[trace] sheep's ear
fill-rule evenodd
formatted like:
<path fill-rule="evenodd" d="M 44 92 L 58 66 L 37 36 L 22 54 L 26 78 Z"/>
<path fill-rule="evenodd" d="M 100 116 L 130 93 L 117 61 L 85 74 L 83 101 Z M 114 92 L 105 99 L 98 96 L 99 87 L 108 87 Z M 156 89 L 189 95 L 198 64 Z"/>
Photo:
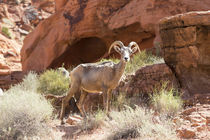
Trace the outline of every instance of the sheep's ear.
<path fill-rule="evenodd" d="M 136 47 L 133 47 L 132 49 L 132 53 L 135 53 L 138 49 L 137 45 Z"/>
<path fill-rule="evenodd" d="M 115 51 L 121 54 L 121 50 L 120 47 L 116 46 L 114 46 Z"/>

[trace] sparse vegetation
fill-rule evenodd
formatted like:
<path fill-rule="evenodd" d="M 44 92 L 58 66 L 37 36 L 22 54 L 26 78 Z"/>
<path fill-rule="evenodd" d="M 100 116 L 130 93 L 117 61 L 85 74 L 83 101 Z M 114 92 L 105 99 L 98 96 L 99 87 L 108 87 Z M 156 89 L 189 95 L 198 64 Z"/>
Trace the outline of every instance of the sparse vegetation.
<path fill-rule="evenodd" d="M 175 131 L 173 128 L 171 120 L 169 120 L 163 117 L 159 116 L 155 117 L 153 113 L 153 111 L 144 109 L 144 108 L 137 106 L 136 106 L 134 110 L 133 108 L 127 106 L 123 111 L 117 112 L 119 111 L 114 111 L 110 112 L 109 117 L 110 115 L 109 119 L 106 119 L 104 123 L 106 125 L 103 128 L 106 134 L 105 135 L 106 139 L 114 140 L 115 139 L 126 139 L 130 138 L 147 139 L 157 139 L 161 140 L 162 138 L 170 140 L 175 139 L 177 139 Z"/>
<path fill-rule="evenodd" d="M 127 97 L 126 99 L 126 93 L 120 93 L 117 95 L 113 95 L 113 97 L 111 103 L 112 107 L 111 105 L 111 109 L 119 111 L 123 109 L 124 109 L 125 105 L 129 105 L 127 106 L 131 105 L 130 101 Z"/>
<path fill-rule="evenodd" d="M 89 131 L 97 128 L 102 125 L 103 122 L 107 116 L 106 116 L 105 112 L 100 109 L 94 114 L 87 115 L 87 117 L 83 120 L 82 121 L 79 125 L 80 129 L 84 131 Z"/>
<path fill-rule="evenodd" d="M 8 28 L 6 27 L 2 27 L 2 28 L 1 32 L 4 33 L 2 34 L 9 38 L 11 38 L 11 34 Z"/>
<path fill-rule="evenodd" d="M 12 87 L 7 91 L 6 91 L 4 96 L 1 97 L 0 106 L 0 139 L 26 139 L 36 137 L 41 137 L 49 132 L 48 130 L 49 130 L 46 123 L 49 121 L 52 114 L 52 109 L 53 111 L 51 104 L 40 94 L 35 93 L 37 85 L 38 78 L 37 80 L 37 75 L 33 73 L 29 73 L 29 75 L 24 78 L 23 82 L 17 85 Z"/>
<path fill-rule="evenodd" d="M 163 138 L 167 140 L 173 140 L 177 139 L 176 132 L 173 123 L 171 119 L 177 112 L 181 110 L 182 106 L 182 99 L 178 96 L 178 92 L 173 88 L 171 89 L 167 89 L 167 84 L 166 82 L 158 92 L 152 96 L 151 95 L 152 101 L 152 105 L 154 106 L 154 110 L 149 109 L 142 107 L 133 105 L 131 107 L 127 105 L 131 105 L 125 97 L 125 94 L 121 94 L 116 98 L 112 102 L 112 110 L 107 117 L 103 112 L 98 112 L 94 115 L 88 116 L 86 120 L 83 123 L 83 130 L 92 130 L 100 127 L 105 134 L 104 134 L 102 139 L 108 139 L 112 140 L 117 139 L 130 139 L 134 138 L 139 139 L 155 139 L 160 140 Z M 153 111 L 155 110 L 159 111 L 158 115 Z M 104 116 L 102 117 L 96 117 L 99 116 Z"/>
<path fill-rule="evenodd" d="M 40 85 L 38 89 L 41 93 L 46 94 L 61 95 L 65 94 L 68 90 L 69 89 L 70 79 L 65 78 L 60 71 L 56 70 L 49 70 L 45 71 L 42 75 L 41 73 L 39 80 L 40 82 Z"/>
<path fill-rule="evenodd" d="M 140 68 L 144 66 L 155 64 L 159 63 L 163 63 L 164 62 L 163 58 L 158 57 L 154 55 L 152 55 L 152 54 L 145 51 L 141 51 L 141 52 L 135 55 L 133 55 L 133 59 L 132 57 L 131 62 L 129 62 L 126 66 L 125 73 L 128 74 L 133 73 Z"/>
<path fill-rule="evenodd" d="M 160 113 L 165 114 L 168 116 L 173 116 L 182 109 L 183 103 L 183 102 L 177 90 L 173 88 L 169 89 L 167 89 L 167 83 L 163 83 L 163 84 L 160 90 L 155 92 L 151 97 L 152 104 L 155 110 L 159 111 Z"/>

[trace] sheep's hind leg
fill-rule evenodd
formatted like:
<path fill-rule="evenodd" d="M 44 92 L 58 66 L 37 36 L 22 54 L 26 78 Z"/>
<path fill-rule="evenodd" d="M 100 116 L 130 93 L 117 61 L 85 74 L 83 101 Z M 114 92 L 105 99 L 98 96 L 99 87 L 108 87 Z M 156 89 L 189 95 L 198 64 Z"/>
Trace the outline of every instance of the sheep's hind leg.
<path fill-rule="evenodd" d="M 80 91 L 82 92 L 78 103 L 77 102 L 77 106 L 83 118 L 84 116 L 85 118 L 85 114 L 84 107 L 83 109 L 85 99 L 88 93 L 84 91 Z"/>
<path fill-rule="evenodd" d="M 111 93 L 112 90 L 108 90 L 107 93 L 106 107 L 106 112 L 107 114 L 109 110 L 110 112 L 110 108 L 112 97 L 112 93 L 111 95 L 112 91 Z"/>

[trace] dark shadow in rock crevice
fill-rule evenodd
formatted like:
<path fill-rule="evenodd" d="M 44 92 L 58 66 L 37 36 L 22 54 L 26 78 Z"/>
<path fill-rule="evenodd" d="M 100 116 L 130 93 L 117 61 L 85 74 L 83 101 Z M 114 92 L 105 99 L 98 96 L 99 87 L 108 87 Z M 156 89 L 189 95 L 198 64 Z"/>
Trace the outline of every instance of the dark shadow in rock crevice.
<path fill-rule="evenodd" d="M 102 58 L 107 51 L 107 48 L 105 43 L 102 39 L 95 37 L 91 37 L 89 38 L 85 38 L 81 39 L 72 45 L 69 45 L 66 51 L 60 56 L 53 61 L 49 67 L 50 68 L 55 68 L 59 67 L 63 65 L 67 68 L 71 67 L 73 65 L 75 66 L 79 64 L 84 63 L 94 62 L 99 59 Z"/>

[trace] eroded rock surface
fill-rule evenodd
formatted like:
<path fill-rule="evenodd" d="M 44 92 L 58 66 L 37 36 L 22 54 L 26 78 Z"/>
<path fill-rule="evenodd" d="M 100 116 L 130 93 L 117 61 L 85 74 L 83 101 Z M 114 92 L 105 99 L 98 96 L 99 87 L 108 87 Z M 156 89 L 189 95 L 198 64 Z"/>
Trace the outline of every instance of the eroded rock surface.
<path fill-rule="evenodd" d="M 194 106 L 186 109 L 178 116 L 180 117 L 175 118 L 174 121 L 177 125 L 177 135 L 184 139 L 194 139 L 205 140 L 209 138 L 210 136 L 210 105 L 208 104 L 197 104 Z"/>
<path fill-rule="evenodd" d="M 12 71 L 18 71 L 22 70 L 22 67 L 20 61 L 20 48 L 21 50 L 23 44 L 23 40 L 26 35 L 33 30 L 34 26 L 36 26 L 39 22 L 45 18 L 46 18 L 51 14 L 46 14 L 47 12 L 40 11 L 35 8 L 31 6 L 31 2 L 27 0 L 21 3 L 19 2 L 21 1 L 8 0 L 10 1 L 0 1 L 0 75 L 7 74 L 9 74 L 11 70 Z"/>
<path fill-rule="evenodd" d="M 164 59 L 167 64 L 174 72 L 180 84 L 182 89 L 184 89 L 187 97 L 187 93 L 191 94 L 202 93 L 210 93 L 210 11 L 206 11 L 204 12 L 192 12 L 184 14 L 177 15 L 172 17 L 162 19 L 160 23 L 160 33 L 162 40 L 163 47 L 162 48 L 164 55 Z"/>
<path fill-rule="evenodd" d="M 0 35 L 0 75 L 6 75 L 11 73 L 11 71 L 16 71 L 21 70 L 20 55 L 20 50 L 21 46 L 15 41 L 7 38 L 1 34 Z"/>
<path fill-rule="evenodd" d="M 168 88 L 175 87 L 173 88 L 178 88 L 179 86 L 179 84 L 175 76 L 167 65 L 163 63 L 160 64 L 156 64 L 147 66 L 141 68 L 136 71 L 135 75 L 130 76 L 126 83 L 126 81 L 122 81 L 115 91 L 114 90 L 115 94 L 120 92 L 129 94 L 127 95 L 133 97 L 136 93 L 137 95 L 141 94 L 146 94 L 153 93 L 155 88 L 156 89 L 158 90 L 165 82 L 168 82 L 167 87 Z"/>
<path fill-rule="evenodd" d="M 154 0 L 98 0 L 70 0 L 72 1 L 63 0 L 55 1 L 56 12 L 50 17 L 39 24 L 35 30 L 26 37 L 23 48 L 21 52 L 23 69 L 24 71 L 33 70 L 43 70 L 47 68 L 52 68 L 57 67 L 65 63 L 66 67 L 83 63 L 96 61 L 102 57 L 107 55 L 107 51 L 111 43 L 116 40 L 122 40 L 126 45 L 131 41 L 135 41 L 140 45 L 141 49 L 149 48 L 153 47 L 153 41 L 157 48 L 159 45 L 158 20 L 164 17 L 186 12 L 188 11 L 203 10 L 208 10 L 210 6 L 210 0 L 203 0 L 202 3 L 196 0 L 185 0 L 181 1 L 171 0 L 166 1 Z"/>

